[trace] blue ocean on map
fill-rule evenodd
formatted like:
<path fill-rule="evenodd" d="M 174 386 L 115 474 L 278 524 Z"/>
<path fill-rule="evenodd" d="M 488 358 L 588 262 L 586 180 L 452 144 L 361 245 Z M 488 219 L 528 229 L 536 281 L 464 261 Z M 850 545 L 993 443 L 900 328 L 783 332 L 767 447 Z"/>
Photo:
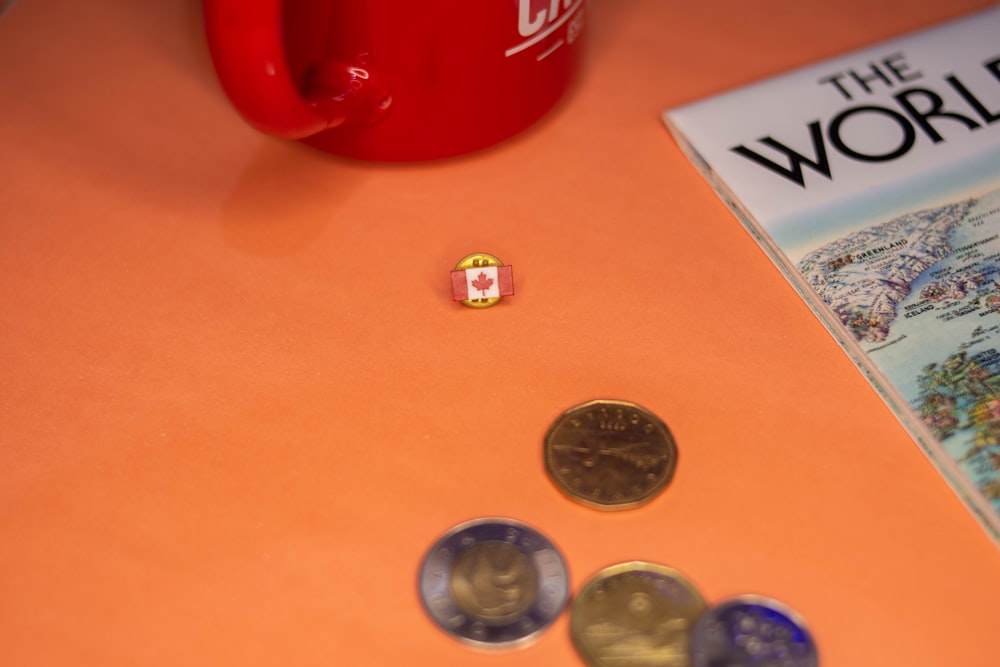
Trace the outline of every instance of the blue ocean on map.
<path fill-rule="evenodd" d="M 1000 476 L 1000 377 L 1000 188 L 978 196 L 960 222 L 952 228 L 947 240 L 951 252 L 923 272 L 910 284 L 908 296 L 896 305 L 896 315 L 884 340 L 861 344 L 876 365 L 917 411 L 928 413 L 928 393 L 947 397 L 955 424 L 943 431 L 942 445 L 980 488 L 992 488 Z M 967 395 L 960 395 L 956 387 L 968 387 Z M 934 383 L 941 385 L 940 391 L 933 393 Z M 992 502 L 1000 511 L 1000 498 Z"/>
<path fill-rule="evenodd" d="M 887 340 L 906 339 L 877 351 L 872 355 L 878 365 L 890 378 L 908 399 L 914 400 L 919 392 L 915 382 L 920 370 L 928 363 L 939 361 L 956 350 L 956 343 L 969 341 L 973 332 L 978 328 L 1000 325 L 1000 313 L 993 311 L 986 313 L 980 307 L 974 312 L 945 319 L 943 315 L 961 312 L 971 306 L 975 295 L 971 294 L 965 299 L 948 300 L 944 306 L 934 305 L 934 309 L 910 318 L 905 315 L 921 308 L 922 294 L 927 287 L 944 276 L 950 276 L 976 269 L 988 274 L 993 273 L 996 280 L 1000 282 L 1000 189 L 978 199 L 965 217 L 966 221 L 992 211 L 992 215 L 978 218 L 987 222 L 976 228 L 964 221 L 952 230 L 949 240 L 953 249 L 971 246 L 995 236 L 993 241 L 976 246 L 978 257 L 969 262 L 966 254 L 953 254 L 932 267 L 911 284 L 909 297 L 897 304 L 898 316 L 891 326 Z M 975 347 L 1000 346 L 1000 336 L 991 343 L 984 342 Z M 882 344 L 866 344 L 865 351 L 881 348 Z M 990 280 L 988 284 L 992 290 L 995 284 Z"/>

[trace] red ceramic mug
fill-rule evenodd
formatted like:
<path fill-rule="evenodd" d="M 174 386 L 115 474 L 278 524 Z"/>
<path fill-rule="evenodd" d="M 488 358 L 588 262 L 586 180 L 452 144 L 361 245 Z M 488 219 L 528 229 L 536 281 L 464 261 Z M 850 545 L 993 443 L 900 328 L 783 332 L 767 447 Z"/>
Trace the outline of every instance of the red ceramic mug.
<path fill-rule="evenodd" d="M 204 0 L 206 30 L 213 61 L 225 92 L 242 116 L 252 125 L 266 133 L 302 141 L 335 154 L 362 159 L 391 161 L 442 158 L 494 145 L 528 127 L 550 110 L 567 89 L 581 60 L 585 0 Z"/>

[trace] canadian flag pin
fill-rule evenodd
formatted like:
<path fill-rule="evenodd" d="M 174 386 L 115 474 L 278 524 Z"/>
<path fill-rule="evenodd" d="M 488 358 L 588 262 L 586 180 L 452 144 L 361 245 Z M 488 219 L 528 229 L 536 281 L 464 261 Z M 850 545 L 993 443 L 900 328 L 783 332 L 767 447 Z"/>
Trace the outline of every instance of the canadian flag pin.
<path fill-rule="evenodd" d="M 504 264 L 496 257 L 485 253 L 473 253 L 460 260 L 451 274 L 453 294 L 453 299 L 473 308 L 484 308 L 492 306 L 499 302 L 503 296 L 514 295 L 512 267 Z"/>

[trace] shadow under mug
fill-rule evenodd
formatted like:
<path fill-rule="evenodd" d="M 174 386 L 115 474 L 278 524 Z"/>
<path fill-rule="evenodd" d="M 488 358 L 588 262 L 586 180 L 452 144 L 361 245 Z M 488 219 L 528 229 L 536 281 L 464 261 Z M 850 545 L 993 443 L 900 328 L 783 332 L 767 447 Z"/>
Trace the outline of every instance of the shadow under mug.
<path fill-rule="evenodd" d="M 443 158 L 482 149 L 509 138 L 539 120 L 564 95 L 582 61 L 583 0 L 204 0 L 206 32 L 212 59 L 225 93 L 248 123 L 266 133 L 303 142 L 334 154 L 375 161 L 404 161 Z"/>

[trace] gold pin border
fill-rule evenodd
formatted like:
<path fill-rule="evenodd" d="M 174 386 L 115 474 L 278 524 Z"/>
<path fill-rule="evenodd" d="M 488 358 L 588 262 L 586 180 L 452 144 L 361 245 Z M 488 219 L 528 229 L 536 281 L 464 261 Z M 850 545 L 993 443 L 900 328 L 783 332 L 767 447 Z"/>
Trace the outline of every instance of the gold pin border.
<path fill-rule="evenodd" d="M 503 262 L 493 255 L 479 252 L 470 254 L 460 260 L 456 265 L 454 270 L 458 271 L 481 266 L 504 266 Z M 492 307 L 501 301 L 502 297 L 495 297 L 476 299 L 468 299 L 460 301 L 465 306 L 478 309 Z"/>

